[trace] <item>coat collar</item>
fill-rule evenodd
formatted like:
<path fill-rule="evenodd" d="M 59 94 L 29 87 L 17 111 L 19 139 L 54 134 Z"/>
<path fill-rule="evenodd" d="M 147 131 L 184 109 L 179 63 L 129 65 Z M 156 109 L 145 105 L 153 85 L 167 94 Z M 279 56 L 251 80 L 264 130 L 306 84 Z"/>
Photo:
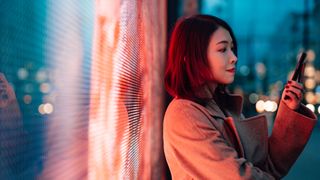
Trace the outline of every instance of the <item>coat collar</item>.
<path fill-rule="evenodd" d="M 248 119 L 242 119 L 241 114 L 243 106 L 243 100 L 242 96 L 234 94 L 229 94 L 227 93 L 223 94 L 225 100 L 224 109 L 225 113 L 221 110 L 213 98 L 214 92 L 207 86 L 198 92 L 198 98 L 206 101 L 205 107 L 208 111 L 211 116 L 215 118 L 219 118 L 224 120 L 232 130 L 235 136 L 237 142 L 239 146 L 239 156 L 244 157 L 254 163 L 258 164 L 264 160 L 267 149 L 267 144 L 266 144 L 268 136 L 267 125 L 266 120 L 264 115 L 255 116 Z"/>
<path fill-rule="evenodd" d="M 240 157 L 244 157 L 245 155 L 244 149 L 242 144 L 241 141 L 240 136 L 237 130 L 237 126 L 235 120 L 234 122 L 234 118 L 239 119 L 240 119 L 242 110 L 243 103 L 243 99 L 240 95 L 224 93 L 220 94 L 224 96 L 223 99 L 225 99 L 224 105 L 225 107 L 223 110 L 220 108 L 214 99 L 214 94 L 216 90 L 209 86 L 204 86 L 204 88 L 199 91 L 198 90 L 197 98 L 201 99 L 201 101 L 205 101 L 205 107 L 208 111 L 210 115 L 216 119 L 219 118 L 224 120 L 232 130 L 234 134 L 239 148 L 239 152 L 238 152 Z"/>
<path fill-rule="evenodd" d="M 222 117 L 220 118 L 225 118 L 224 114 L 215 101 L 213 97 L 214 95 L 215 89 L 215 85 L 213 85 L 207 84 L 209 85 L 205 85 L 198 91 L 196 91 L 196 95 L 198 99 L 204 100 L 207 102 L 205 106 L 208 110 L 210 114 L 210 115 L 215 116 Z M 226 111 L 231 113 L 233 116 L 240 117 L 242 111 L 243 105 L 243 100 L 242 96 L 235 94 L 223 93 L 225 99 Z"/>

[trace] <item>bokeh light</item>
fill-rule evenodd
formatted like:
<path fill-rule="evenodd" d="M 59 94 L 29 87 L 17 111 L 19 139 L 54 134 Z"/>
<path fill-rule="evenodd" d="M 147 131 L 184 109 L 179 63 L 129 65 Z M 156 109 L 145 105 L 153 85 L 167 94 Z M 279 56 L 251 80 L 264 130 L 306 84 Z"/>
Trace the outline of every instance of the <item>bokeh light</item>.
<path fill-rule="evenodd" d="M 315 75 L 315 71 L 316 73 L 314 66 L 310 65 L 307 65 L 305 68 L 304 75 L 308 77 L 314 77 Z"/>
<path fill-rule="evenodd" d="M 28 76 L 29 75 L 28 71 L 24 68 L 20 68 L 20 70 L 19 68 L 17 74 L 19 79 L 21 80 L 25 80 Z"/>
<path fill-rule="evenodd" d="M 43 93 L 49 93 L 51 89 L 51 85 L 48 83 L 41 83 L 40 87 L 40 91 Z"/>
<path fill-rule="evenodd" d="M 47 104 L 44 104 L 43 108 L 43 112 L 46 114 L 50 114 L 53 113 L 54 109 L 53 105 L 49 103 L 45 103 Z"/>
<path fill-rule="evenodd" d="M 264 103 L 266 103 L 262 100 L 258 100 L 260 101 L 257 101 L 256 106 L 256 110 L 259 114 L 260 113 L 264 112 L 264 107 L 265 107 Z"/>
<path fill-rule="evenodd" d="M 54 109 L 53 105 L 50 103 L 47 103 L 39 105 L 38 109 L 39 113 L 43 115 L 48 114 L 49 114 L 53 113 Z"/>
<path fill-rule="evenodd" d="M 306 107 L 308 108 L 313 112 L 315 112 L 315 106 L 312 104 L 307 104 Z"/>
<path fill-rule="evenodd" d="M 45 70 L 42 69 L 38 71 L 36 75 L 36 80 L 40 83 L 45 82 L 48 78 L 47 74 Z"/>
<path fill-rule="evenodd" d="M 257 74 L 261 77 L 259 78 L 263 78 L 265 76 L 266 72 L 266 67 L 264 63 L 260 62 L 255 65 L 255 66 Z"/>
<path fill-rule="evenodd" d="M 28 95 L 25 95 L 23 98 L 24 103 L 26 104 L 30 104 L 32 101 L 32 96 Z"/>
<path fill-rule="evenodd" d="M 314 89 L 316 85 L 316 81 L 312 78 L 307 78 L 305 81 L 305 87 L 308 89 Z"/>
<path fill-rule="evenodd" d="M 316 55 L 313 49 L 309 49 L 307 52 L 307 59 L 309 62 L 313 62 L 315 60 L 316 56 Z"/>
<path fill-rule="evenodd" d="M 45 113 L 44 108 L 44 104 L 40 104 L 42 105 L 39 105 L 38 110 L 40 114 L 44 115 Z"/>
<path fill-rule="evenodd" d="M 305 98 L 307 102 L 307 103 L 312 104 L 316 103 L 315 102 L 315 94 L 312 92 L 306 92 L 305 94 Z"/>
<path fill-rule="evenodd" d="M 250 72 L 250 70 L 248 66 L 244 65 L 242 65 L 239 69 L 240 74 L 244 76 L 248 76 Z"/>
<path fill-rule="evenodd" d="M 259 97 L 256 93 L 252 93 L 249 95 L 249 99 L 250 103 L 254 104 L 258 101 Z"/>

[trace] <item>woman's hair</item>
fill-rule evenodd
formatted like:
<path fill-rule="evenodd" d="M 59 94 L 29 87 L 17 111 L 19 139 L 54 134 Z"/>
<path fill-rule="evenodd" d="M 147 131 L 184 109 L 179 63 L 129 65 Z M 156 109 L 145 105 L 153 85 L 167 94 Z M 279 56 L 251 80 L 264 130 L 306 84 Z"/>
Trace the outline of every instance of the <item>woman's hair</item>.
<path fill-rule="evenodd" d="M 176 23 L 171 36 L 168 54 L 168 59 L 165 74 L 165 87 L 169 94 L 174 97 L 176 96 L 184 98 L 194 98 L 196 89 L 197 89 L 212 79 L 212 74 L 209 65 L 207 55 L 207 51 L 211 36 L 220 27 L 226 29 L 229 33 L 233 41 L 235 55 L 237 55 L 237 43 L 231 28 L 224 20 L 210 15 L 195 15 L 190 17 L 180 19 Z"/>

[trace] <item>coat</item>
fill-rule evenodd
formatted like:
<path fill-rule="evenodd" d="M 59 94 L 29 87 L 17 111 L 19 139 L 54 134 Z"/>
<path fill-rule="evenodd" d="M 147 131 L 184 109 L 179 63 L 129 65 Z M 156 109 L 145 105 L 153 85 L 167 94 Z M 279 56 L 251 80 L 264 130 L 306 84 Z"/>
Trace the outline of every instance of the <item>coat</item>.
<path fill-rule="evenodd" d="M 265 115 L 260 115 L 245 119 L 241 113 L 243 101 L 241 96 L 231 94 L 227 95 L 225 112 L 224 114 L 210 94 L 207 91 L 204 95 L 212 99 L 204 106 L 190 100 L 175 98 L 169 105 L 165 114 L 163 132 L 165 157 L 167 161 L 173 179 L 224 179 L 228 180 L 247 179 L 279 179 L 286 175 L 302 151 L 306 144 L 316 123 L 316 115 L 302 104 L 298 110 L 294 111 L 287 107 L 285 103 L 281 102 L 276 116 L 271 136 L 268 137 L 267 121 Z"/>

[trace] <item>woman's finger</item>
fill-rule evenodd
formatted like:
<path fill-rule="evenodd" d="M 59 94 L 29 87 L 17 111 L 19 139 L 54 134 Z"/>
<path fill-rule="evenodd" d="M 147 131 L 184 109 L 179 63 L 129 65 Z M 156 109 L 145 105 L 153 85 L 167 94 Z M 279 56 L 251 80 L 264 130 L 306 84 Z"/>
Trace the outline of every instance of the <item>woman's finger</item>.
<path fill-rule="evenodd" d="M 295 98 L 290 98 L 297 101 L 301 101 L 302 99 L 302 95 L 297 94 L 294 92 L 290 90 L 286 90 L 286 94 L 291 96 Z"/>
<path fill-rule="evenodd" d="M 287 90 L 282 94 L 284 95 L 283 98 L 284 103 L 291 109 L 295 110 L 299 108 L 301 102 L 294 93 L 288 90 Z"/>
<path fill-rule="evenodd" d="M 301 90 L 293 87 L 291 86 L 287 86 L 289 87 L 285 87 L 287 88 L 284 90 L 292 92 L 298 99 L 302 99 L 303 94 Z"/>
<path fill-rule="evenodd" d="M 285 98 L 283 99 L 287 100 L 286 96 L 287 97 L 292 100 L 296 102 L 300 101 L 298 100 L 300 99 L 296 96 L 298 95 L 294 95 L 296 94 L 288 90 L 286 92 L 285 90 Z"/>
<path fill-rule="evenodd" d="M 303 86 L 303 84 L 295 81 L 288 81 L 288 84 L 286 85 L 292 86 L 298 89 L 304 89 Z"/>

